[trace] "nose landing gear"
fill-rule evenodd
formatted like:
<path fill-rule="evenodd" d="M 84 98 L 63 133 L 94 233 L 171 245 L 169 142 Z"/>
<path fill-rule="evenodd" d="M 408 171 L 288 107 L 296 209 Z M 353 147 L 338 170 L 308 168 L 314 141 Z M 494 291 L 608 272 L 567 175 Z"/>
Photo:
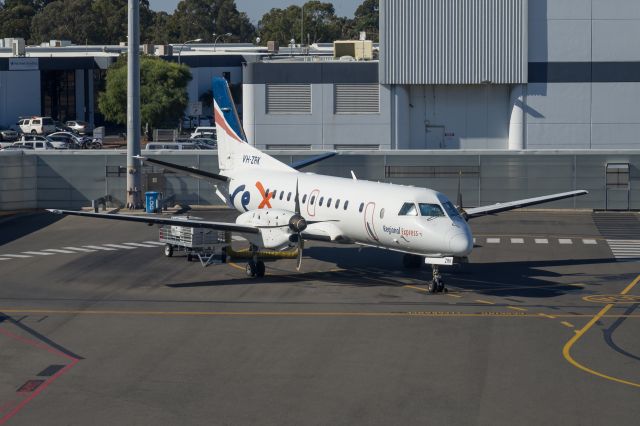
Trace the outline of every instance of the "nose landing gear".
<path fill-rule="evenodd" d="M 445 292 L 444 293 L 448 292 L 443 281 L 442 277 L 439 272 L 438 264 L 432 264 L 432 280 L 428 286 L 428 291 L 431 293 Z"/>

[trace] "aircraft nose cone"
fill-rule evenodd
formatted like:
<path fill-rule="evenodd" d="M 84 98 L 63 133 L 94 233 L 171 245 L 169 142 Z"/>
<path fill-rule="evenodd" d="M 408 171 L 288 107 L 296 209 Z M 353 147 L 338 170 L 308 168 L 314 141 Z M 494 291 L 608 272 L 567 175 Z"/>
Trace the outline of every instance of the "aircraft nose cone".
<path fill-rule="evenodd" d="M 472 240 L 467 234 L 463 233 L 455 233 L 450 239 L 449 244 L 450 250 L 453 255 L 462 257 L 467 256 L 471 252 L 472 248 Z"/>

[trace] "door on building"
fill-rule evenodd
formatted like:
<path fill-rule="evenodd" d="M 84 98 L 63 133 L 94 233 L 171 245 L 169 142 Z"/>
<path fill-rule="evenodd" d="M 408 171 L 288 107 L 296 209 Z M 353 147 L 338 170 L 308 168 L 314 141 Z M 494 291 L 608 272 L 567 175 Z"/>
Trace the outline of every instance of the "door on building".
<path fill-rule="evenodd" d="M 445 148 L 445 126 L 437 125 L 427 125 L 425 126 L 426 130 L 426 149 L 441 149 Z"/>
<path fill-rule="evenodd" d="M 605 181 L 606 189 L 606 210 L 629 210 L 630 202 L 630 168 L 628 163 L 610 163 L 606 165 Z"/>

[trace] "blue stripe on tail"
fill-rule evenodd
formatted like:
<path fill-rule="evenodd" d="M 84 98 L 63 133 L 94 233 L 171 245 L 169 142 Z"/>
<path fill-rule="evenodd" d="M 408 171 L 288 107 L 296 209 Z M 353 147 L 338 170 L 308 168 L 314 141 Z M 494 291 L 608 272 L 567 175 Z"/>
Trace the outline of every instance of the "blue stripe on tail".
<path fill-rule="evenodd" d="M 231 95 L 227 81 L 221 77 L 214 77 L 212 80 L 212 88 L 214 101 L 218 106 L 222 112 L 225 120 L 229 127 L 246 143 L 247 139 L 238 116 L 233 99 Z"/>

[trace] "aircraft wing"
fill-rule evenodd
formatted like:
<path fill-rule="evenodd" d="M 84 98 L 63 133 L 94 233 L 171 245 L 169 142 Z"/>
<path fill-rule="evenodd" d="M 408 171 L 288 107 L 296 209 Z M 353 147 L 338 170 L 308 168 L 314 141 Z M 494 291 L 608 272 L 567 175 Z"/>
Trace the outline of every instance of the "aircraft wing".
<path fill-rule="evenodd" d="M 497 213 L 520 208 L 554 201 L 588 194 L 588 191 L 584 190 L 578 190 L 567 192 L 554 194 L 537 197 L 514 201 L 473 208 L 465 209 L 466 214 L 468 219 L 470 219 L 484 215 Z"/>
<path fill-rule="evenodd" d="M 195 168 L 180 165 L 146 157 L 139 156 L 134 158 L 136 158 L 145 162 L 163 167 L 163 168 L 177 172 L 181 172 L 200 179 L 209 179 L 226 182 L 230 178 L 214 173 L 208 172 Z"/>
<path fill-rule="evenodd" d="M 120 214 L 111 214 L 87 212 L 64 210 L 48 209 L 51 213 L 90 217 L 105 219 L 127 221 L 143 223 L 150 225 L 156 224 L 161 225 L 187 226 L 212 229 L 222 231 L 230 231 L 243 234 L 260 234 L 260 229 L 252 226 L 233 223 L 215 222 L 191 219 L 177 219 L 158 217 L 143 216 Z"/>

